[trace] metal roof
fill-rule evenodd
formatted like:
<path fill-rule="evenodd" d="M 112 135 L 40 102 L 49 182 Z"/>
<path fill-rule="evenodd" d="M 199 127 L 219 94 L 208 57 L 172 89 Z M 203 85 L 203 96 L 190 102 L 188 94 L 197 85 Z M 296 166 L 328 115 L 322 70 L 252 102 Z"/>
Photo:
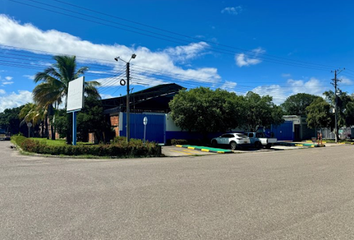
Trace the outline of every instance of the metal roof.
<path fill-rule="evenodd" d="M 168 104 L 172 99 L 174 95 L 178 93 L 181 89 L 185 89 L 181 86 L 173 83 L 171 84 L 167 84 L 159 85 L 146 89 L 130 94 L 130 112 L 144 112 L 148 111 L 155 112 L 169 112 L 169 108 Z M 126 105 L 126 95 L 121 97 L 111 98 L 102 100 L 103 106 L 106 114 L 116 113 L 121 111 L 125 111 Z"/>

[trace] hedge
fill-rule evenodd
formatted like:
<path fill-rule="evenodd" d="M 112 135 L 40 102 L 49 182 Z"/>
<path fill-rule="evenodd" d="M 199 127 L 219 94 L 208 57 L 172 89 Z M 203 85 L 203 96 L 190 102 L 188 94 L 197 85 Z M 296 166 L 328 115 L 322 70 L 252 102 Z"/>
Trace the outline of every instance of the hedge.
<path fill-rule="evenodd" d="M 119 157 L 123 158 L 132 157 L 146 157 L 161 156 L 161 147 L 155 143 L 151 142 L 146 142 L 145 144 L 140 140 L 133 140 L 128 143 L 124 141 L 119 141 L 115 143 L 110 144 L 88 145 L 78 145 L 74 146 L 70 145 L 56 146 L 50 146 L 35 140 L 28 139 L 22 136 L 16 136 L 12 138 L 24 151 L 42 154 L 59 155 L 67 155 L 71 156 L 76 155 L 83 155 L 104 156 Z"/>

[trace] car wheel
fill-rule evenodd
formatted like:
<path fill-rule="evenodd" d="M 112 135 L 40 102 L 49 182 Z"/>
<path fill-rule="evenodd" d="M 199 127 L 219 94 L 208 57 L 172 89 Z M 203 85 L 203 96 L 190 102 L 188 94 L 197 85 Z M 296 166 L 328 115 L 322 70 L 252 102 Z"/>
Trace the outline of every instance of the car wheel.
<path fill-rule="evenodd" d="M 261 149 L 262 148 L 262 144 L 259 142 L 255 142 L 255 148 L 257 149 Z"/>
<path fill-rule="evenodd" d="M 215 147 L 217 146 L 217 141 L 215 140 L 213 140 L 211 144 L 214 148 Z"/>
<path fill-rule="evenodd" d="M 267 144 L 266 147 L 266 149 L 270 149 L 271 148 L 271 144 Z"/>
<path fill-rule="evenodd" d="M 232 150 L 236 150 L 237 146 L 236 142 L 232 142 L 230 143 L 230 147 Z"/>

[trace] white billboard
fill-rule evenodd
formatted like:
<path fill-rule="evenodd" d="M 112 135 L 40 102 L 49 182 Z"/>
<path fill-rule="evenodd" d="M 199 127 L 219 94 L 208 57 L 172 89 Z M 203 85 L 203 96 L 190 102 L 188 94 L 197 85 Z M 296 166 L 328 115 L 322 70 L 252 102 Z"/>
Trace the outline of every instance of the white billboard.
<path fill-rule="evenodd" d="M 84 77 L 79 77 L 81 78 L 78 78 L 69 82 L 68 91 L 67 108 L 67 112 L 79 111 L 83 108 L 84 98 Z"/>

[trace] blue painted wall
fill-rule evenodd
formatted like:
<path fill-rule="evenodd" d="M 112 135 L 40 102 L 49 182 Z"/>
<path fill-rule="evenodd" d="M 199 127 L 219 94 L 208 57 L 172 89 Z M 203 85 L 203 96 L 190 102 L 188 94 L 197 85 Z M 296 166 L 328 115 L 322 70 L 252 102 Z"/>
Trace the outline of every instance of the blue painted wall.
<path fill-rule="evenodd" d="M 274 137 L 275 137 L 279 140 L 289 140 L 293 141 L 294 139 L 293 126 L 293 122 L 291 121 L 286 121 L 282 124 L 277 126 L 272 126 L 272 127 L 270 131 L 274 133 Z"/>
<path fill-rule="evenodd" d="M 144 128 L 143 121 L 144 117 L 148 117 L 148 123 L 146 126 L 146 140 L 155 142 L 160 143 L 165 143 L 166 140 L 165 135 L 166 131 L 165 130 L 165 115 L 161 114 L 144 114 L 130 113 L 130 137 L 137 139 L 144 139 Z M 121 121 L 123 120 L 122 129 L 120 129 L 120 136 L 126 136 L 126 113 L 123 113 L 123 119 L 119 119 Z"/>

